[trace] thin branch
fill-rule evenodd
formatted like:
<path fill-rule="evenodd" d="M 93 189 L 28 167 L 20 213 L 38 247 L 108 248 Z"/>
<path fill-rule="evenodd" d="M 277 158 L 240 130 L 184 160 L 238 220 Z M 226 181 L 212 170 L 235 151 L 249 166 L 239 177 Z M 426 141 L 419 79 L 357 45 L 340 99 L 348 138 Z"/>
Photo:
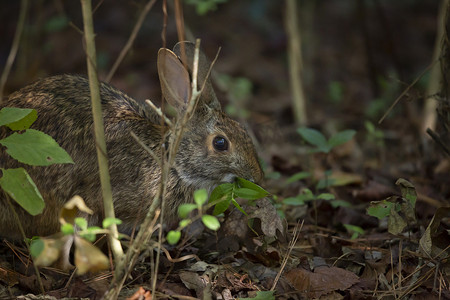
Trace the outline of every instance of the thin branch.
<path fill-rule="evenodd" d="M 429 128 L 426 131 L 427 134 L 440 146 L 447 155 L 449 158 L 450 156 L 450 150 L 441 139 L 439 135 Z"/>
<path fill-rule="evenodd" d="M 102 192 L 105 213 L 105 217 L 115 218 L 109 172 L 108 167 L 108 162 L 101 105 L 100 98 L 100 93 L 96 62 L 96 55 L 91 5 L 91 0 L 81 0 L 83 16 L 84 30 L 86 46 L 87 61 L 87 65 L 92 106 L 92 111 L 93 117 L 96 146 Z M 123 250 L 118 239 L 118 232 L 116 223 L 108 227 L 112 231 L 108 236 L 111 248 L 117 265 L 123 256 Z"/>
<path fill-rule="evenodd" d="M 404 96 L 408 93 L 411 88 L 429 71 L 438 61 L 433 61 L 408 87 L 399 95 L 393 103 L 387 110 L 385 113 L 378 122 L 378 124 L 381 124 L 383 121 L 392 110 L 403 97 Z"/>
<path fill-rule="evenodd" d="M 138 18 L 138 19 L 126 44 L 119 55 L 110 71 L 107 76 L 105 81 L 110 82 L 113 76 L 120 64 L 121 63 L 132 46 L 136 38 L 138 33 L 141 28 L 146 16 L 153 6 L 155 4 L 156 0 L 150 0 L 145 6 Z"/>
<path fill-rule="evenodd" d="M 13 40 L 12 46 L 6 62 L 5 67 L 2 73 L 0 80 L 0 104 L 2 103 L 4 88 L 11 69 L 18 51 L 19 46 L 25 22 L 28 9 L 28 5 L 29 1 L 27 0 L 21 0 L 21 6 L 17 26 Z"/>
<path fill-rule="evenodd" d="M 149 107 L 159 115 L 169 127 L 173 127 L 173 123 L 168 119 L 162 111 L 162 109 L 155 106 L 150 100 L 146 99 L 145 102 Z"/>

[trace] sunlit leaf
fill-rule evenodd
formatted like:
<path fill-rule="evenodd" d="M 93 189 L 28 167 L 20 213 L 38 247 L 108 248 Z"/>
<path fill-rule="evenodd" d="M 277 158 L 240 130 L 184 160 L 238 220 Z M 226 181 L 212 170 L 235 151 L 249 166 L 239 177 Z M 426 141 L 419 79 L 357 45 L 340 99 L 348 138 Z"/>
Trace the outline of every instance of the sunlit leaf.
<path fill-rule="evenodd" d="M 179 217 L 183 219 L 187 217 L 189 214 L 191 212 L 198 207 L 197 206 L 196 204 L 188 203 L 184 203 L 186 204 L 181 204 L 178 208 L 178 213 Z"/>
<path fill-rule="evenodd" d="M 0 126 L 4 126 L 4 125 L 8 127 L 12 130 L 21 130 L 28 129 L 34 122 L 37 118 L 37 114 L 36 110 L 32 109 L 27 109 L 11 107 L 5 107 L 0 110 Z"/>
<path fill-rule="evenodd" d="M 199 206 L 201 206 L 206 202 L 208 198 L 208 194 L 206 190 L 207 189 L 199 189 L 201 190 L 196 190 L 194 193 L 194 199 L 195 203 Z"/>
<path fill-rule="evenodd" d="M 59 146 L 53 138 L 42 132 L 33 129 L 29 129 L 20 134 L 17 132 L 5 138 L 0 140 L 0 144 L 6 147 L 7 153 L 20 162 L 30 165 L 39 166 L 46 166 L 58 163 L 73 163 L 73 161 L 67 152 Z"/>
<path fill-rule="evenodd" d="M 166 237 L 167 240 L 169 244 L 173 245 L 177 243 L 178 243 L 179 239 L 180 241 L 181 236 L 181 232 L 180 231 L 175 231 L 173 230 L 169 231 Z"/>
<path fill-rule="evenodd" d="M 202 221 L 205 226 L 210 229 L 215 231 L 219 229 L 220 227 L 220 223 L 216 217 L 209 215 L 203 215 L 202 217 Z"/>

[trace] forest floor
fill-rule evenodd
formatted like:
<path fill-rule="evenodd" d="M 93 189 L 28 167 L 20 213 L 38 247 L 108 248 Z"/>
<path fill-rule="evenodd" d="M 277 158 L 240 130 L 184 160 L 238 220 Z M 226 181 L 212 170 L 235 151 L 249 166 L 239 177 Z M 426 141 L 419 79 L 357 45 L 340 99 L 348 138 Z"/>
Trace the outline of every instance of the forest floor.
<path fill-rule="evenodd" d="M 179 298 L 228 299 L 239 298 L 272 299 L 272 294 L 260 292 L 274 290 L 276 299 L 450 299 L 450 217 L 450 161 L 440 147 L 419 131 L 429 75 L 425 75 L 394 108 L 382 123 L 377 123 L 394 101 L 427 67 L 432 59 L 439 1 L 378 1 L 373 6 L 360 2 L 307 5 L 300 15 L 304 50 L 304 85 L 307 102 L 307 127 L 316 129 L 327 138 L 345 130 L 353 130 L 357 133 L 348 141 L 325 153 L 302 137 L 294 121 L 286 51 L 287 41 L 283 23 L 284 11 L 278 1 L 229 1 L 202 18 L 189 5 L 185 9 L 185 22 L 202 40 L 202 47 L 211 58 L 222 45 L 214 79 L 221 100 L 227 112 L 247 126 L 256 143 L 266 176 L 263 187 L 272 195 L 253 206 L 242 204 L 250 213 L 250 218 L 236 210 L 227 212 L 221 219 L 221 230 L 213 232 L 197 224 L 183 234 L 182 242 L 176 246 L 162 245 L 168 252 L 161 252 L 157 283 L 157 296 Z M 41 77 L 62 73 L 85 73 L 85 59 L 79 34 L 67 21 L 81 27 L 78 4 L 65 3 L 66 6 L 33 4 L 34 14 L 29 17 L 24 45 L 8 81 L 7 94 Z M 161 44 L 160 38 L 162 15 L 159 7 L 152 10 L 130 54 L 110 83 L 138 99 L 160 99 L 156 70 L 156 54 Z M 104 77 L 129 35 L 135 19 L 137 6 L 146 3 L 137 1 L 131 5 L 104 2 L 95 14 L 100 75 Z M 3 240 L 0 249 L 0 300 L 27 294 L 29 300 L 41 293 L 27 251 Z M 41 272 L 46 294 L 59 299 L 65 297 L 99 299 L 108 288 L 113 273 L 77 276 L 49 268 L 42 268 Z M 132 299 L 150 299 L 153 253 L 144 252 L 124 287 L 120 297 Z M 18 16 L 5 11 L 19 12 L 18 3 L 2 3 L 1 16 L 7 26 L 0 30 L 2 62 L 9 51 Z M 176 41 L 174 25 L 170 22 L 167 33 L 169 41 Z M 31 30 L 33 24 L 39 24 L 37 31 Z"/>

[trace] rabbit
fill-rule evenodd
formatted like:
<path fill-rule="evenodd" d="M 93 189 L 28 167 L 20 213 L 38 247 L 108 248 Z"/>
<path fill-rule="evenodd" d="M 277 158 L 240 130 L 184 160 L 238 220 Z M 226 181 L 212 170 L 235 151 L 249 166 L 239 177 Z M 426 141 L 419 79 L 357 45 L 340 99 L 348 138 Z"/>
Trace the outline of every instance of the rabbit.
<path fill-rule="evenodd" d="M 0 145 L 0 168 L 24 167 L 31 176 L 47 204 L 42 214 L 32 217 L 16 203 L 12 203 L 27 237 L 50 235 L 60 230 L 59 213 L 65 202 L 75 195 L 81 196 L 94 213 L 87 218 L 90 225 L 97 225 L 103 220 L 104 216 L 91 113 L 89 83 L 86 78 L 76 75 L 58 75 L 37 81 L 12 94 L 0 107 L 35 108 L 39 116 L 31 127 L 52 136 L 72 157 L 74 164 L 61 164 L 44 167 L 33 167 L 19 163 L 8 155 Z M 238 176 L 259 184 L 263 178 L 263 173 L 252 141 L 245 129 L 237 122 L 224 114 L 207 75 L 210 65 L 204 54 L 200 52 L 199 61 L 198 82 L 199 88 L 207 80 L 191 119 L 187 123 L 167 181 L 165 203 L 167 218 L 176 220 L 177 208 L 180 204 L 193 201 L 193 191 L 203 188 L 211 192 L 214 187 L 223 182 L 231 182 Z M 122 220 L 119 231 L 128 233 L 142 222 L 159 188 L 161 171 L 160 166 L 129 134 L 133 131 L 159 158 L 163 147 L 170 143 L 171 129 L 163 127 L 159 115 L 146 105 L 137 101 L 106 83 L 100 83 L 100 91 L 110 176 L 116 217 Z M 191 91 L 190 73 L 195 46 L 187 41 L 176 44 L 173 52 L 165 48 L 159 49 L 157 62 L 162 91 L 165 99 L 176 109 L 178 119 L 184 114 Z M 5 192 L 0 189 L 0 236 L 12 239 L 22 239 L 16 219 L 7 202 Z M 0 138 L 4 138 L 12 132 L 3 126 L 0 130 Z M 180 57 L 183 44 L 187 61 L 184 65 Z M 163 137 L 163 129 L 167 131 Z"/>

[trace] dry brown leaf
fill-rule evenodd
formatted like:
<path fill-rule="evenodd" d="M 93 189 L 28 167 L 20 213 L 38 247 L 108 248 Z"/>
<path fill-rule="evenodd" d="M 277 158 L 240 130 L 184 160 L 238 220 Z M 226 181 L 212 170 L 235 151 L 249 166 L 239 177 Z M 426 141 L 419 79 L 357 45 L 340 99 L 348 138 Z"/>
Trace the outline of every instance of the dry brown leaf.
<path fill-rule="evenodd" d="M 74 224 L 74 220 L 77 215 L 78 215 L 78 211 L 80 211 L 89 214 L 93 214 L 93 211 L 88 207 L 87 206 L 84 201 L 80 196 L 74 196 L 66 203 L 64 205 L 61 211 L 60 216 L 60 223 L 63 224 L 69 223 L 70 224 Z"/>
<path fill-rule="evenodd" d="M 264 234 L 269 237 L 276 237 L 277 229 L 283 234 L 283 224 L 273 205 L 267 198 L 263 198 L 255 201 L 256 206 L 252 206 L 247 208 L 247 212 L 249 213 L 249 218 L 257 218 L 261 220 L 261 229 Z"/>
<path fill-rule="evenodd" d="M 285 278 L 300 292 L 307 292 L 309 297 L 319 297 L 337 290 L 344 290 L 350 287 L 359 281 L 358 276 L 351 272 L 340 268 L 323 266 L 324 267 L 317 267 L 314 272 L 301 268 L 293 269 L 285 274 Z"/>
<path fill-rule="evenodd" d="M 89 271 L 94 273 L 103 270 L 107 269 L 109 266 L 109 261 L 107 257 L 96 247 L 86 240 L 81 237 L 75 236 L 75 264 L 77 268 L 77 274 L 80 275 L 84 274 Z"/>

